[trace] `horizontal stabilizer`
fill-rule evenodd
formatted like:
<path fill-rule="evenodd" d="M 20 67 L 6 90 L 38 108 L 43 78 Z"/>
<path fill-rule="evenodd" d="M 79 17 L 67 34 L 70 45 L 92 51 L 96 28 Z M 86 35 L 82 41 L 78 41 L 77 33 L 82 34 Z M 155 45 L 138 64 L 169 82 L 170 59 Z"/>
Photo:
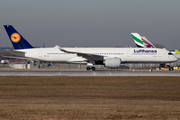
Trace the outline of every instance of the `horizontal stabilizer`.
<path fill-rule="evenodd" d="M 21 56 L 25 56 L 25 52 L 13 50 L 4 50 L 3 53 L 7 53 L 13 55 Z"/>
<path fill-rule="evenodd" d="M 32 60 L 31 58 L 21 57 L 10 56 L 6 56 L 0 55 L 5 58 L 10 58 L 21 59 Z"/>

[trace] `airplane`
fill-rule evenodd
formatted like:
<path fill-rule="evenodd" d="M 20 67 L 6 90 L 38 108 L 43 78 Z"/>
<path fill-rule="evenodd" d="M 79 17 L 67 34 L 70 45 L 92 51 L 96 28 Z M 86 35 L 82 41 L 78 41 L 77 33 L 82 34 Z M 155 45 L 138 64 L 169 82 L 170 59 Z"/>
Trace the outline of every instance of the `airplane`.
<path fill-rule="evenodd" d="M 6 31 L 15 50 L 7 51 L 6 52 L 13 54 L 15 54 L 25 58 L 29 58 L 48 62 L 71 63 L 78 64 L 83 64 L 87 65 L 86 69 L 88 70 L 92 69 L 93 71 L 97 69 L 93 66 L 96 65 L 103 65 L 108 68 L 118 68 L 122 65 L 120 64 L 129 63 L 169 63 L 177 61 L 177 59 L 172 53 L 165 49 L 155 48 L 106 48 L 100 47 L 102 48 L 84 47 L 76 47 L 72 48 L 64 47 L 63 48 L 56 45 L 55 47 L 47 48 L 35 48 L 26 40 L 23 37 L 18 31 L 16 31 L 12 25 L 4 25 L 4 27 Z"/>

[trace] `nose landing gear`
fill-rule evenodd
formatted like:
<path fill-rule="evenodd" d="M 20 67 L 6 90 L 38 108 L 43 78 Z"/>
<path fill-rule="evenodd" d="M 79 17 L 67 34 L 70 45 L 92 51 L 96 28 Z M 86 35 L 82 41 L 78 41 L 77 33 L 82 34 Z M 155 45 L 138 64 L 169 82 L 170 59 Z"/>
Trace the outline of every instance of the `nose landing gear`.
<path fill-rule="evenodd" d="M 161 69 L 162 68 L 166 68 L 170 70 L 168 71 L 173 71 L 175 69 L 169 65 L 165 64 L 160 64 L 159 68 Z"/>
<path fill-rule="evenodd" d="M 174 70 L 173 67 L 172 67 L 169 65 L 166 66 L 169 68 L 169 71 L 173 71 Z"/>
<path fill-rule="evenodd" d="M 172 71 L 173 71 L 173 67 L 170 67 L 169 70 Z"/>

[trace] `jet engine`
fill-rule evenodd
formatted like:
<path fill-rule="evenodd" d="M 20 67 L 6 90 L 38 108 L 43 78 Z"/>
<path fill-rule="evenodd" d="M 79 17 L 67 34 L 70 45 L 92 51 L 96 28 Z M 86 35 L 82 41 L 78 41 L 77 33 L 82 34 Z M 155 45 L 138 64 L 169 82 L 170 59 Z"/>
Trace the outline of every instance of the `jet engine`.
<path fill-rule="evenodd" d="M 121 59 L 119 58 L 108 58 L 110 59 L 105 59 L 104 62 L 103 62 L 106 67 L 111 68 L 116 68 L 120 67 L 121 63 Z"/>

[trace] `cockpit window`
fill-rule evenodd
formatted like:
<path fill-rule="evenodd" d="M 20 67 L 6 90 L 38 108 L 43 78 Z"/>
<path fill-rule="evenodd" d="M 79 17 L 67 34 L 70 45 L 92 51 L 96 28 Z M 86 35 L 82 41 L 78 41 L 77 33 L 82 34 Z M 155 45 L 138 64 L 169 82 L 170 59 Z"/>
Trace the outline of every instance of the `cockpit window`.
<path fill-rule="evenodd" d="M 168 54 L 169 55 L 173 55 L 170 51 Z"/>

